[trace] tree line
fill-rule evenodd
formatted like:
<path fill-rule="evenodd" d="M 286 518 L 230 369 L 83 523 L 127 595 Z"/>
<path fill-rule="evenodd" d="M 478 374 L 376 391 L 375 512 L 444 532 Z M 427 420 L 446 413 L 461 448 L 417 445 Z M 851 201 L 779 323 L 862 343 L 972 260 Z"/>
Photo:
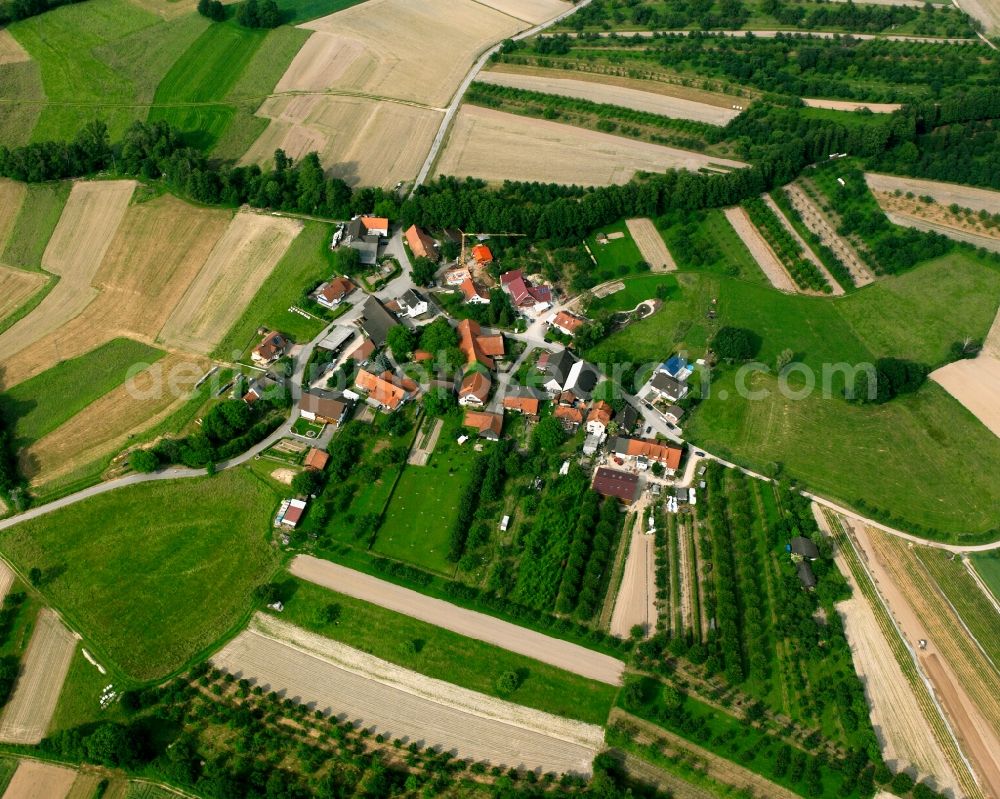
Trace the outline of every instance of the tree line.
<path fill-rule="evenodd" d="M 0 26 L 4 26 L 16 21 L 36 16 L 58 7 L 84 1 L 82 0 L 11 0 L 11 2 L 0 3 Z"/>

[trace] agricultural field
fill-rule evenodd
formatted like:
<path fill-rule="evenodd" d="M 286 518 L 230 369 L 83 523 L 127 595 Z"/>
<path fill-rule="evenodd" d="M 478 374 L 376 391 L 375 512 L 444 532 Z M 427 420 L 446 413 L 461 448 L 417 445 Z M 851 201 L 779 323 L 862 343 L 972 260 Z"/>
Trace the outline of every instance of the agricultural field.
<path fill-rule="evenodd" d="M 476 639 L 466 637 L 426 622 L 332 591 L 302 580 L 297 580 L 292 597 L 286 604 L 282 618 L 301 627 L 427 676 L 554 714 L 603 725 L 613 701 L 614 688 Z M 523 675 L 520 684 L 513 693 L 501 695 L 495 686 L 499 676 L 509 670 Z M 339 617 L 332 623 L 323 621 L 323 612 L 332 604 L 339 608 Z"/>
<path fill-rule="evenodd" d="M 679 268 L 688 269 L 739 278 L 746 281 L 762 284 L 767 280 L 754 257 L 721 209 L 694 212 L 680 211 L 672 212 L 656 220 L 656 224 Z"/>
<path fill-rule="evenodd" d="M 77 777 L 77 772 L 65 766 L 25 759 L 19 761 L 16 770 L 3 795 L 9 799 L 67 799 Z"/>
<path fill-rule="evenodd" d="M 278 562 L 266 535 L 278 497 L 253 476 L 243 470 L 230 470 L 215 477 L 150 483 L 129 487 L 91 498 L 0 532 L 0 550 L 23 570 L 38 566 L 48 576 L 41 589 L 73 627 L 81 632 L 90 649 L 112 672 L 136 680 L 156 679 L 177 669 L 243 621 L 252 605 L 251 591 L 271 576 Z"/>
<path fill-rule="evenodd" d="M 20 268 L 37 270 L 41 268 L 44 252 L 57 225 L 71 190 L 71 182 L 64 182 L 27 185 L 18 215 L 11 222 L 5 247 L 0 254 L 0 263 Z"/>
<path fill-rule="evenodd" d="M 644 261 L 649 264 L 652 271 L 673 271 L 677 269 L 677 265 L 657 228 L 651 220 L 644 218 L 627 220 L 626 225 L 641 254 Z"/>
<path fill-rule="evenodd" d="M 341 720 L 359 720 L 385 737 L 421 740 L 429 747 L 456 750 L 459 756 L 508 766 L 523 765 L 528 768 L 587 775 L 603 737 L 603 729 L 526 708 L 434 680 L 269 617 L 257 616 L 250 627 L 211 659 L 217 667 L 273 690 L 280 690 Z"/>
<path fill-rule="evenodd" d="M 771 285 L 776 289 L 783 292 L 796 292 L 795 283 L 785 266 L 769 244 L 744 208 L 734 207 L 724 211 L 727 220 L 740 239 L 746 250 L 750 252 L 754 260 Z"/>
<path fill-rule="evenodd" d="M 1000 213 L 1000 192 L 953 183 L 896 176 L 869 172 L 865 174 L 866 183 L 872 191 L 895 195 L 896 191 L 904 194 L 911 193 L 919 197 L 930 196 L 939 204 L 946 207 L 955 204 L 962 208 L 970 208 L 975 211 L 984 210 L 991 214 Z"/>
<path fill-rule="evenodd" d="M 977 573 L 992 593 L 994 597 L 1000 599 L 1000 556 L 993 552 L 976 553 L 969 556 L 971 562 Z"/>
<path fill-rule="evenodd" d="M 741 162 L 708 156 L 695 152 L 643 142 L 541 119 L 528 118 L 476 106 L 463 106 L 457 116 L 447 144 L 436 165 L 435 174 L 461 177 L 472 176 L 496 183 L 506 180 L 534 181 L 586 185 L 606 185 L 627 183 L 638 171 L 660 171 L 670 168 L 699 169 L 712 166 L 727 170 L 744 166 Z"/>
<path fill-rule="evenodd" d="M 48 279 L 42 274 L 28 272 L 0 265 L 0 320 L 5 321 L 48 284 Z"/>
<path fill-rule="evenodd" d="M 1000 437 L 1000 358 L 984 353 L 973 359 L 966 359 L 954 362 L 934 371 L 930 378 L 940 385 L 997 436 Z"/>

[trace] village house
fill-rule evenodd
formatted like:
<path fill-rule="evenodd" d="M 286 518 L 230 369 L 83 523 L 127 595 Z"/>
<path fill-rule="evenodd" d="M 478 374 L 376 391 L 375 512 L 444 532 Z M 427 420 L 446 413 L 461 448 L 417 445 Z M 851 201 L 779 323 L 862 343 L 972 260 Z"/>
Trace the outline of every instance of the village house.
<path fill-rule="evenodd" d="M 452 287 L 461 285 L 472 276 L 470 271 L 465 265 L 460 265 L 449 269 L 444 274 L 444 280 L 445 284 Z"/>
<path fill-rule="evenodd" d="M 560 405 L 553 409 L 553 417 L 561 422 L 564 428 L 571 432 L 576 430 L 583 422 L 584 418 L 583 410 L 573 405 Z"/>
<path fill-rule="evenodd" d="M 494 335 L 484 336 L 478 323 L 473 320 L 467 319 L 461 321 L 456 328 L 459 335 L 459 348 L 466 357 L 467 365 L 478 363 L 491 370 L 495 368 L 495 359 L 504 355 L 505 351 L 503 335 Z"/>
<path fill-rule="evenodd" d="M 360 369 L 355 379 L 355 387 L 366 393 L 368 404 L 386 412 L 391 412 L 396 410 L 416 395 L 418 388 L 417 384 L 409 378 L 398 376 L 387 370 L 381 371 L 377 374 L 365 369 Z"/>
<path fill-rule="evenodd" d="M 561 392 L 577 359 L 567 350 L 562 350 L 556 353 L 545 352 L 539 358 L 536 365 L 538 370 L 546 377 L 542 387 L 552 395 Z"/>
<path fill-rule="evenodd" d="M 359 260 L 362 265 L 373 266 L 377 261 L 381 239 L 388 236 L 389 228 L 389 219 L 378 217 L 363 216 L 352 219 L 345 228 L 343 241 L 345 245 L 359 252 Z"/>
<path fill-rule="evenodd" d="M 364 304 L 360 327 L 376 347 L 384 347 L 387 339 L 388 331 L 399 323 L 395 316 L 387 310 L 375 296 L 369 296 Z"/>
<path fill-rule="evenodd" d="M 341 276 L 333 279 L 320 285 L 314 295 L 315 300 L 321 305 L 330 309 L 336 308 L 340 303 L 356 289 L 355 284 L 347 277 Z"/>
<path fill-rule="evenodd" d="M 500 279 L 502 289 L 510 296 L 512 304 L 523 314 L 530 317 L 537 316 L 551 307 L 552 295 L 551 290 L 545 286 L 534 286 L 525 278 L 519 269 L 502 274 Z"/>
<path fill-rule="evenodd" d="M 674 403 L 686 396 L 689 390 L 687 384 L 674 378 L 662 371 L 658 371 L 654 376 L 650 382 L 650 388 L 660 397 Z"/>
<path fill-rule="evenodd" d="M 586 428 L 588 435 L 595 436 L 602 441 L 606 433 L 607 427 L 613 416 L 614 412 L 611 406 L 607 403 L 603 401 L 597 401 L 592 406 L 587 416 L 586 423 Z"/>
<path fill-rule="evenodd" d="M 659 366 L 659 371 L 681 382 L 685 382 L 692 375 L 693 369 L 685 358 L 675 355 Z"/>
<path fill-rule="evenodd" d="M 580 328 L 586 324 L 586 320 L 582 318 L 565 311 L 561 311 L 554 316 L 551 322 L 551 326 L 564 335 L 573 337 Z"/>
<path fill-rule="evenodd" d="M 439 256 L 434 239 L 429 236 L 426 232 L 414 224 L 409 227 L 405 232 L 404 236 L 414 256 L 420 258 L 426 258 L 436 262 Z"/>
<path fill-rule="evenodd" d="M 562 389 L 563 394 L 570 394 L 578 402 L 589 402 L 599 380 L 599 374 L 595 368 L 585 361 L 577 361 L 571 368 Z"/>
<path fill-rule="evenodd" d="M 304 469 L 315 471 L 320 471 L 324 470 L 329 460 L 329 454 L 321 450 L 314 447 L 310 447 L 303 462 Z"/>
<path fill-rule="evenodd" d="M 463 426 L 475 429 L 480 437 L 493 441 L 498 441 L 502 433 L 503 421 L 503 415 L 494 413 L 472 410 L 466 410 L 463 422 Z"/>
<path fill-rule="evenodd" d="M 673 404 L 666 408 L 663 412 L 664 417 L 673 424 L 677 425 L 684 414 L 684 410 L 680 406 Z"/>
<path fill-rule="evenodd" d="M 504 409 L 519 413 L 534 418 L 538 416 L 543 395 L 531 388 L 520 386 L 511 386 L 502 400 Z"/>
<path fill-rule="evenodd" d="M 487 245 L 481 243 L 476 245 L 472 249 L 472 256 L 476 263 L 481 266 L 485 266 L 493 262 L 494 257 L 490 249 Z"/>
<path fill-rule="evenodd" d="M 420 292 L 412 288 L 405 292 L 397 302 L 404 315 L 410 318 L 415 318 L 427 313 L 429 306 L 427 299 Z"/>
<path fill-rule="evenodd" d="M 483 289 L 469 276 L 461 283 L 460 288 L 465 301 L 470 304 L 489 304 L 490 300 L 490 294 Z"/>
<path fill-rule="evenodd" d="M 639 479 L 636 475 L 626 472 L 619 471 L 604 467 L 600 467 L 596 470 L 592 485 L 594 491 L 603 496 L 616 498 L 626 504 L 631 504 L 637 498 L 639 491 Z"/>
<path fill-rule="evenodd" d="M 653 463 L 661 464 L 666 475 L 673 475 L 679 467 L 683 454 L 681 449 L 649 440 L 618 436 L 611 443 L 611 451 L 627 465 L 632 465 L 641 470 L 649 469 Z"/>
<path fill-rule="evenodd" d="M 463 406 L 470 406 L 481 407 L 485 405 L 490 393 L 492 382 L 489 376 L 478 370 L 473 370 L 463 379 L 459 391 L 459 404 Z"/>
<path fill-rule="evenodd" d="M 266 374 L 251 380 L 242 398 L 244 402 L 250 405 L 263 398 L 269 393 L 274 393 L 279 385 L 278 381 Z"/>
<path fill-rule="evenodd" d="M 267 365 L 272 363 L 285 355 L 290 347 L 291 342 L 279 333 L 272 331 L 266 334 L 258 345 L 251 353 L 251 359 L 255 364 L 262 365 Z"/>
<path fill-rule="evenodd" d="M 339 426 L 354 404 L 340 395 L 329 391 L 315 389 L 303 394 L 299 405 L 301 417 L 310 421 Z"/>
<path fill-rule="evenodd" d="M 362 337 L 359 343 L 348 353 L 347 357 L 362 366 L 366 365 L 376 351 L 376 346 L 369 337 Z"/>

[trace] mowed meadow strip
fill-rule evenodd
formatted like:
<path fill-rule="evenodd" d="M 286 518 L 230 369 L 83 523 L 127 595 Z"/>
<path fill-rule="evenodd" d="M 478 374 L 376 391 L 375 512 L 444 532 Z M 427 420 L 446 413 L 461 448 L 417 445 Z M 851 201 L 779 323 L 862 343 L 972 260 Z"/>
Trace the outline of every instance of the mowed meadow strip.
<path fill-rule="evenodd" d="M 463 178 L 471 175 L 497 184 L 505 180 L 550 182 L 584 185 L 626 184 L 639 171 L 663 171 L 671 168 L 697 170 L 713 164 L 725 168 L 739 168 L 745 165 L 740 162 L 708 156 L 695 152 L 643 142 L 541 119 L 530 118 L 474 106 L 463 106 L 457 116 L 447 144 L 438 162 L 435 173 Z"/>
<path fill-rule="evenodd" d="M 4 251 L 27 192 L 25 184 L 5 179 L 0 179 L 0 254 Z M 0 47 L 0 58 L 2 58 L 2 47 Z M 0 30 L 0 35 L 6 31 Z M 2 44 L 2 38 L 0 38 L 0 44 Z"/>
<path fill-rule="evenodd" d="M 12 695 L 0 716 L 0 742 L 36 745 L 43 739 L 51 720 L 76 647 L 77 639 L 50 608 L 43 608 L 40 612 Z"/>
<path fill-rule="evenodd" d="M 153 680 L 171 673 L 214 644 L 248 616 L 254 588 L 269 579 L 277 567 L 277 551 L 270 542 L 270 521 L 279 500 L 269 487 L 247 470 L 233 468 L 213 477 L 140 484 L 105 493 L 0 531 L 0 551 L 24 570 L 36 566 L 55 575 L 44 587 L 45 595 L 86 639 L 88 649 L 112 670 L 138 680 Z"/>

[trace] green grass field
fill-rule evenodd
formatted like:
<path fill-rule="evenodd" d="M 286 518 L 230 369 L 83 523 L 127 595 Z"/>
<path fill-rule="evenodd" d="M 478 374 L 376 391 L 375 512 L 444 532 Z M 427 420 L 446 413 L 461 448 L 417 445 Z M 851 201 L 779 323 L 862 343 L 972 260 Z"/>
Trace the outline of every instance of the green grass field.
<path fill-rule="evenodd" d="M 176 61 L 210 24 L 196 13 L 165 21 L 125 0 L 93 0 L 85 5 L 67 5 L 48 13 L 11 24 L 10 31 L 40 65 L 45 94 L 50 104 L 45 106 L 30 138 L 37 140 L 71 138 L 84 120 L 99 117 L 108 124 L 112 139 L 117 138 L 131 121 L 145 118 L 157 86 Z"/>
<path fill-rule="evenodd" d="M 598 243 L 596 231 L 587 238 L 586 242 L 597 261 L 602 279 L 607 279 L 628 273 L 634 270 L 637 264 L 643 261 L 642 256 L 624 221 L 620 221 L 612 225 L 601 228 L 599 232 L 609 235 L 623 234 L 622 238 L 610 239 L 604 244 Z"/>
<path fill-rule="evenodd" d="M 521 684 L 514 693 L 504 698 L 522 705 L 596 724 L 604 724 L 616 693 L 616 688 L 569 673 L 557 668 L 394 612 L 296 580 L 294 596 L 286 603 L 283 618 L 296 624 L 422 674 L 490 695 L 499 696 L 495 686 L 498 676 L 511 670 L 522 675 Z M 341 618 L 337 624 L 324 624 L 317 614 L 331 602 L 341 606 Z"/>
<path fill-rule="evenodd" d="M 452 522 L 457 512 L 461 493 L 468 481 L 472 462 L 477 454 L 473 448 L 473 440 L 460 447 L 455 441 L 460 432 L 455 425 L 446 422 L 427 466 L 407 466 L 399 480 L 376 538 L 374 548 L 380 554 L 407 561 L 440 573 L 453 574 L 455 566 L 446 559 Z"/>
<path fill-rule="evenodd" d="M 213 477 L 148 483 L 108 492 L 0 532 L 0 550 L 24 571 L 36 566 L 44 572 L 41 591 L 83 636 L 87 647 L 117 676 L 143 681 L 156 679 L 177 670 L 243 623 L 251 609 L 253 588 L 269 579 L 278 565 L 278 554 L 268 539 L 270 521 L 279 497 L 248 471 L 231 470 Z"/>
<path fill-rule="evenodd" d="M 282 332 L 301 342 L 310 340 L 324 328 L 326 322 L 306 318 L 288 311 L 289 307 L 297 302 L 304 291 L 333 273 L 327 255 L 331 230 L 328 224 L 307 221 L 304 228 L 264 283 L 240 318 L 215 350 L 214 357 L 235 360 L 234 353 L 242 353 L 252 343 L 257 344 L 256 329 L 262 325 Z"/>
<path fill-rule="evenodd" d="M 19 446 L 25 446 L 55 429 L 99 398 L 124 382 L 135 365 L 153 363 L 164 355 L 163 351 L 129 339 L 122 338 L 111 341 L 84 355 L 64 361 L 36 376 L 9 389 L 2 398 L 3 414 L 9 420 L 14 420 L 14 434 Z"/>
<path fill-rule="evenodd" d="M 11 780 L 18 766 L 18 760 L 11 758 L 4 757 L 0 759 L 0 791 L 5 791 Z"/>
<path fill-rule="evenodd" d="M 40 269 L 43 253 L 56 226 L 69 195 L 72 184 L 68 181 L 51 183 L 33 184 L 27 185 L 27 192 L 19 214 L 12 228 L 4 251 L 0 257 L 0 262 L 8 265 L 26 269 Z"/>
<path fill-rule="evenodd" d="M 278 0 L 277 6 L 286 16 L 286 23 L 295 24 L 344 10 L 365 1 L 363 0 Z"/>
<path fill-rule="evenodd" d="M 977 572 L 992 592 L 996 598 L 1000 599 L 1000 551 L 991 551 L 993 552 L 975 553 L 971 554 L 970 558 Z"/>
<path fill-rule="evenodd" d="M 696 212 L 677 212 L 657 219 L 657 225 L 680 269 L 687 269 L 719 275 L 741 278 L 748 281 L 765 285 L 767 281 L 756 262 L 720 209 L 710 209 Z"/>
<path fill-rule="evenodd" d="M 40 66 L 35 61 L 0 64 L 0 84 L 3 88 L 2 102 L 0 102 L 0 140 L 8 146 L 20 146 L 28 143 L 32 132 L 41 113 L 45 97 Z"/>
<path fill-rule="evenodd" d="M 109 680 L 108 675 L 101 675 L 95 666 L 88 662 L 82 653 L 83 645 L 78 645 L 60 695 L 49 729 L 49 733 L 70 729 L 85 724 L 98 721 L 118 721 L 124 719 L 125 713 L 119 703 L 111 703 L 105 710 L 100 708 L 99 699 Z"/>
<path fill-rule="evenodd" d="M 661 286 L 667 286 L 668 297 L 675 297 L 678 293 L 678 281 L 674 276 L 659 274 L 644 274 L 627 277 L 623 279 L 624 289 L 615 293 L 593 301 L 590 307 L 591 312 L 602 311 L 626 311 L 635 308 L 640 302 L 656 298 Z"/>

